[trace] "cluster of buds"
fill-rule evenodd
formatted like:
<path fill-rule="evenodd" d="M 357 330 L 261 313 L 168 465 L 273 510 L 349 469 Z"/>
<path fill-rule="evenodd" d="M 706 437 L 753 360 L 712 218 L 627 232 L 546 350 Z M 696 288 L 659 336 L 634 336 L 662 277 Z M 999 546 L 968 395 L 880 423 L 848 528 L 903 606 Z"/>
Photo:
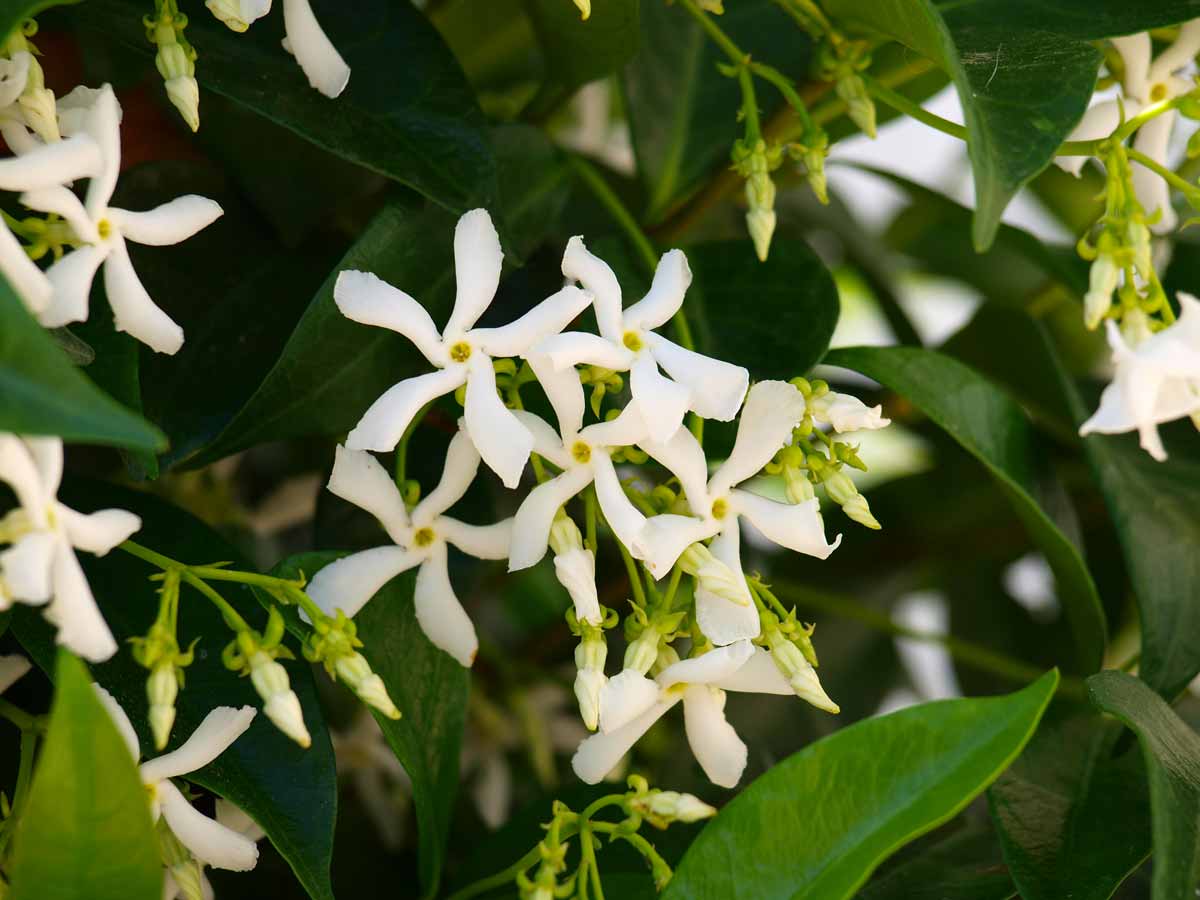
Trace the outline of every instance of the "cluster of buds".
<path fill-rule="evenodd" d="M 867 42 L 851 41 L 831 33 L 828 40 L 823 44 L 818 56 L 818 69 L 823 80 L 834 82 L 837 95 L 845 103 L 849 117 L 865 134 L 872 138 L 876 136 L 876 109 L 865 82 L 860 73 L 868 69 L 872 61 Z"/>
<path fill-rule="evenodd" d="M 794 607 L 787 615 L 781 618 L 769 610 L 760 610 L 763 629 L 759 642 L 767 648 L 776 666 L 796 695 L 818 708 L 836 714 L 840 711 L 839 707 L 825 692 L 815 671 L 818 662 L 811 638 L 814 626 L 798 623 Z M 769 588 L 759 580 L 755 582 L 755 591 L 769 595 Z"/>
<path fill-rule="evenodd" d="M 357 650 L 364 645 L 357 637 L 355 623 L 339 609 L 334 617 L 322 615 L 314 618 L 312 632 L 305 641 L 301 652 L 308 661 L 322 664 L 332 679 L 341 681 L 363 702 L 391 719 L 399 719 L 401 714 L 392 701 L 380 677 L 372 671 L 367 661 Z"/>
<path fill-rule="evenodd" d="M 567 842 L 560 838 L 563 822 L 576 817 L 561 801 L 555 801 L 553 809 L 553 819 L 547 827 L 546 837 L 538 844 L 539 863 L 536 871 L 531 879 L 525 872 L 519 872 L 516 880 L 521 900 L 551 900 L 562 895 L 558 876 L 566 870 Z"/>
<path fill-rule="evenodd" d="M 766 260 L 776 223 L 775 202 L 776 188 L 769 174 L 781 165 L 783 157 L 783 147 L 777 143 L 768 144 L 760 138 L 751 143 L 740 139 L 733 145 L 732 156 L 734 170 L 745 179 L 745 194 L 747 205 L 746 224 L 758 257 L 762 262 Z"/>
<path fill-rule="evenodd" d="M 606 395 L 617 395 L 624 389 L 624 380 L 618 372 L 598 366 L 584 366 L 579 371 L 581 384 L 592 388 L 589 400 L 590 407 L 594 415 L 600 416 L 603 402 Z"/>
<path fill-rule="evenodd" d="M 30 18 L 21 27 L 15 28 L 3 46 L 3 56 L 24 74 L 24 87 L 16 100 L 26 124 L 47 144 L 60 139 L 60 135 L 55 95 L 45 84 L 43 69 L 37 59 L 38 51 L 29 40 L 37 31 L 37 24 Z"/>
<path fill-rule="evenodd" d="M 160 603 L 158 616 L 146 635 L 131 639 L 134 659 L 150 672 L 146 687 L 149 709 L 148 716 L 156 748 L 161 751 L 167 744 L 176 716 L 175 701 L 184 680 L 184 670 L 194 659 L 194 644 L 185 652 L 180 651 L 176 635 L 177 613 L 181 572 L 172 568 L 161 576 L 163 584 L 159 590 Z"/>
<path fill-rule="evenodd" d="M 264 702 L 263 713 L 284 733 L 305 749 L 311 745 L 311 739 L 305 724 L 299 699 L 291 688 L 287 672 L 277 659 L 295 659 L 293 653 L 282 643 L 285 627 L 283 618 L 276 607 L 271 607 L 266 628 L 261 635 L 252 629 L 240 630 L 223 651 L 222 658 L 226 667 L 243 675 L 249 675 L 255 689 Z"/>
<path fill-rule="evenodd" d="M 572 612 L 577 611 L 582 620 L 596 627 L 604 619 L 598 599 L 595 577 L 595 556 L 592 550 L 584 547 L 582 535 L 574 521 L 560 508 L 554 519 L 549 536 L 549 545 L 554 553 L 553 561 L 557 578 L 567 591 L 573 602 Z"/>
<path fill-rule="evenodd" d="M 156 0 L 156 14 L 146 16 L 143 20 L 148 40 L 157 46 L 156 66 L 164 81 L 168 97 L 193 133 L 199 129 L 199 90 L 195 77 L 195 63 L 197 53 L 183 34 L 188 22 L 187 16 L 179 11 L 175 0 Z"/>
<path fill-rule="evenodd" d="M 607 659 L 607 643 L 604 636 L 604 629 L 614 627 L 618 620 L 615 610 L 602 608 L 603 615 L 600 623 L 596 624 L 578 618 L 573 608 L 567 610 L 567 621 L 571 631 L 581 639 L 573 652 L 577 671 L 574 683 L 574 691 L 585 727 L 594 732 L 598 726 L 602 693 L 608 680 L 604 670 Z"/>

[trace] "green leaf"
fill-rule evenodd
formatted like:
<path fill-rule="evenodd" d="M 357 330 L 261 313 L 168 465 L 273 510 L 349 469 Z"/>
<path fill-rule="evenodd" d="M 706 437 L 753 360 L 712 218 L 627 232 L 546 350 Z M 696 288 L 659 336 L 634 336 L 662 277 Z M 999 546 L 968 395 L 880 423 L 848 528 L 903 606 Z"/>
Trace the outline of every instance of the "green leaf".
<path fill-rule="evenodd" d="M 56 434 L 68 441 L 120 446 L 143 450 L 162 450 L 166 442 L 162 433 L 139 416 L 127 410 L 96 387 L 68 361 L 53 339 L 30 316 L 6 282 L 0 279 L 0 394 L 5 400 L 0 406 L 0 431 L 28 434 Z"/>
<path fill-rule="evenodd" d="M 437 894 L 453 806 L 458 786 L 458 764 L 466 715 L 469 674 L 457 661 L 431 644 L 416 621 L 413 600 L 415 573 L 407 573 L 391 581 L 354 617 L 363 645 L 361 652 L 384 682 L 402 716 L 398 721 L 375 715 L 389 745 L 411 778 L 419 832 L 420 873 L 426 896 Z M 345 554 L 324 552 L 295 555 L 275 567 L 273 574 L 295 578 L 302 572 L 309 579 L 325 565 Z"/>
<path fill-rule="evenodd" d="M 879 863 L 898 848 L 949 819 L 983 789 L 1014 759 L 1031 735 L 1059 681 L 1054 670 L 1019 692 L 999 697 L 933 702 L 857 723 L 819 741 L 773 767 L 728 804 L 690 846 L 664 895 L 664 900 L 741 900 L 843 900 L 853 895 Z"/>
<path fill-rule="evenodd" d="M 853 369 L 886 385 L 913 403 L 985 465 L 1007 493 L 1015 511 L 1055 572 L 1059 591 L 1075 640 L 1074 664 L 1080 672 L 1095 672 L 1100 666 L 1106 642 L 1106 619 L 1095 587 L 1079 549 L 1049 516 L 1040 496 L 1039 474 L 1033 469 L 1032 433 L 1022 409 L 1005 393 L 966 365 L 934 351 L 903 347 L 879 348 L 861 347 L 832 351 L 825 362 Z"/>
<path fill-rule="evenodd" d="M 586 21 L 582 20 L 579 9 L 569 0 L 526 0 L 526 6 L 545 58 L 547 83 L 543 90 L 544 95 L 568 93 L 589 82 L 610 74 L 620 68 L 637 50 L 639 38 L 639 0 L 605 0 L 592 3 L 591 15 Z"/>
<path fill-rule="evenodd" d="M 899 863 L 885 873 L 872 879 L 856 896 L 857 900 L 1007 900 L 1016 896 L 1011 877 L 1006 869 L 995 833 L 987 826 L 969 825 L 926 848 L 922 848 L 911 858 Z"/>
<path fill-rule="evenodd" d="M 492 138 L 496 148 L 500 177 L 499 200 L 494 213 L 499 221 L 498 228 L 507 239 L 517 260 L 526 260 L 549 234 L 556 230 L 570 193 L 571 183 L 571 170 L 564 155 L 542 131 L 525 124 L 508 124 L 493 129 Z"/>
<path fill-rule="evenodd" d="M 1200 879 L 1200 738 L 1146 683 L 1125 673 L 1109 670 L 1090 677 L 1087 682 L 1090 700 L 1100 709 L 1116 717 L 1135 732 L 1140 742 L 1149 777 L 1154 852 L 1153 883 L 1153 900 L 1169 900 L 1193 896 Z"/>
<path fill-rule="evenodd" d="M 1140 0 L 1136 3 L 1128 3 L 1123 0 L 1056 0 L 1052 3 L 1041 0 L 973 0 L 968 4 L 962 4 L 957 0 L 936 0 L 938 7 L 945 10 L 961 5 L 970 5 L 971 21 L 980 25 L 1043 30 L 1084 40 L 1093 40 L 1177 24 L 1200 16 L 1200 3 L 1195 0 Z"/>
<path fill-rule="evenodd" d="M 0 43 L 6 41 L 11 34 L 25 19 L 33 17 L 51 7 L 74 4 L 81 0 L 6 0 L 0 7 Z"/>
<path fill-rule="evenodd" d="M 5 895 L 12 900 L 158 900 L 162 894 L 163 871 L 147 796 L 127 745 L 93 690 L 87 668 L 68 652 L 58 651 L 55 697 L 49 724 L 26 805 L 18 819 L 11 873 L 12 883 Z"/>
<path fill-rule="evenodd" d="M 201 86 L 263 115 L 330 152 L 401 183 L 455 212 L 491 203 L 496 191 L 495 161 L 487 138 L 485 123 L 458 64 L 426 18 L 411 3 L 386 0 L 357 0 L 349 5 L 332 0 L 314 0 L 314 13 L 353 72 L 342 96 L 330 100 L 311 88 L 293 58 L 282 49 L 283 9 L 260 20 L 244 35 L 232 32 L 199 7 L 190 18 L 186 36 L 199 53 L 195 74 Z M 147 10 L 141 0 L 93 0 L 74 14 L 77 21 L 144 55 L 148 64 L 155 48 L 147 40 L 142 18 Z"/>
<path fill-rule="evenodd" d="M 963 3 L 951 0 L 828 0 L 824 8 L 834 19 L 855 21 L 865 29 L 895 39 L 940 65 L 954 82 L 964 111 L 977 203 L 972 232 L 975 247 L 981 251 L 991 245 L 1005 207 L 1017 191 L 1050 163 L 1055 151 L 1081 118 L 1091 98 L 1101 57 L 1098 51 L 1085 41 L 1054 34 L 978 10 L 991 4 Z"/>
<path fill-rule="evenodd" d="M 1058 705 L 1050 710 L 1024 752 L 987 792 L 992 816 L 1000 835 L 1012 877 L 1025 900 L 1106 900 L 1150 852 L 1150 813 L 1146 795 L 1146 771 L 1136 753 L 1113 754 L 1123 729 L 1085 709 Z"/>
<path fill-rule="evenodd" d="M 187 778 L 239 805 L 261 826 L 313 899 L 332 900 L 329 873 L 337 798 L 334 756 L 308 664 L 283 660 L 313 741 L 309 750 L 302 749 L 276 729 L 263 714 L 257 715 L 249 730 L 215 762 Z M 147 723 L 145 686 L 148 673 L 133 660 L 126 640 L 146 633 L 158 609 L 153 584 L 147 579 L 157 571 L 146 563 L 117 549 L 100 559 L 80 554 L 91 588 L 121 648 L 109 662 L 93 667 L 96 680 L 110 691 L 130 715 L 144 748 L 154 747 Z M 177 700 L 177 716 L 168 750 L 185 740 L 214 706 L 263 705 L 249 681 L 224 668 L 220 653 L 232 636 L 215 607 L 201 595 L 184 585 L 180 602 L 179 641 L 182 646 L 199 637 L 195 662 L 186 669 L 186 683 Z M 83 512 L 112 506 L 133 511 L 142 518 L 141 540 L 149 547 L 179 561 L 197 564 L 225 560 L 244 570 L 249 568 L 225 541 L 189 514 L 152 496 L 97 483 L 68 483 L 60 495 L 65 503 Z M 37 609 L 22 607 L 13 618 L 13 631 L 41 668 L 49 669 L 54 654 L 53 635 Z M 266 617 L 249 588 L 233 583 L 214 586 L 252 625 L 262 630 Z"/>

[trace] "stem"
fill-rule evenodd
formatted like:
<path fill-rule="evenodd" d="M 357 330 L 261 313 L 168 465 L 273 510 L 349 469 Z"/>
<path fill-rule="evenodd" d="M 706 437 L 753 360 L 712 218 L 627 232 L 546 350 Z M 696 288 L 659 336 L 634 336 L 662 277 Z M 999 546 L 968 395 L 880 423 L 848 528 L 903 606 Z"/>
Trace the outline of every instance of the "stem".
<path fill-rule="evenodd" d="M 634 218 L 593 165 L 578 155 L 572 154 L 568 156 L 568 162 L 584 183 L 607 210 L 633 244 L 649 271 L 653 274 L 658 262 L 658 256 L 652 244 Z"/>
<path fill-rule="evenodd" d="M 780 92 L 799 118 L 806 132 L 817 128 L 810 116 L 806 105 L 791 81 L 777 69 L 771 66 L 755 62 L 751 62 L 747 65 L 752 72 L 775 86 Z"/>
<path fill-rule="evenodd" d="M 222 597 L 204 581 L 197 577 L 191 571 L 183 570 L 182 579 L 209 599 L 221 612 L 228 626 L 239 633 L 252 630 L 243 617 Z"/>
<path fill-rule="evenodd" d="M 966 142 L 968 135 L 966 127 L 931 113 L 905 96 L 882 84 L 865 72 L 861 77 L 871 95 L 896 110 L 939 131 Z"/>
<path fill-rule="evenodd" d="M 1144 153 L 1133 148 L 1127 148 L 1127 154 L 1130 159 L 1137 162 L 1161 177 L 1169 184 L 1184 193 L 1192 194 L 1196 193 L 1196 188 L 1184 179 L 1168 168 L 1159 163 Z"/>
<path fill-rule="evenodd" d="M 634 562 L 628 550 L 621 541 L 617 539 L 616 543 L 620 551 L 627 572 L 635 602 L 644 609 L 646 605 L 646 598 L 642 583 Z"/>
<path fill-rule="evenodd" d="M 586 535 L 585 540 L 586 547 L 591 550 L 594 555 L 598 553 L 597 530 L 597 504 L 594 486 L 589 485 L 584 494 Z"/>
<path fill-rule="evenodd" d="M 406 481 L 407 457 L 407 452 L 410 439 L 418 426 L 433 405 L 433 400 L 422 408 L 407 426 L 396 448 L 395 469 L 394 480 L 402 492 Z"/>
<path fill-rule="evenodd" d="M 748 56 L 721 28 L 708 14 L 699 8 L 693 0 L 679 0 L 681 6 L 693 16 L 710 37 L 723 51 L 735 65 L 742 66 L 746 61 Z"/>
<path fill-rule="evenodd" d="M 762 132 L 753 81 L 752 74 L 749 68 L 743 65 L 738 70 L 738 81 L 742 92 L 743 102 L 742 110 L 746 121 L 745 134 L 746 144 L 752 149 L 756 143 L 762 139 Z"/>
<path fill-rule="evenodd" d="M 670 579 L 662 601 L 662 608 L 665 613 L 671 610 L 673 599 L 679 585 L 683 571 L 681 567 L 677 562 L 672 570 Z"/>
<path fill-rule="evenodd" d="M 38 731 L 42 727 L 38 717 L 26 712 L 10 702 L 0 698 L 0 716 L 10 721 L 24 733 Z"/>
<path fill-rule="evenodd" d="M 582 883 L 584 869 L 591 880 L 592 890 L 596 900 L 604 900 L 604 894 L 599 875 L 599 870 L 595 854 L 595 849 L 592 844 L 591 825 L 584 817 L 580 829 L 581 870 L 579 877 Z"/>
<path fill-rule="evenodd" d="M 119 544 L 119 548 L 165 571 L 174 568 L 183 569 L 187 568 L 184 564 L 149 549 L 131 540 L 127 540 Z"/>
<path fill-rule="evenodd" d="M 518 874 L 526 870 L 539 861 L 540 857 L 539 844 L 507 868 L 483 879 L 472 883 L 449 896 L 446 900 L 466 900 L 484 894 L 493 889 L 504 886 L 515 879 Z M 579 832 L 579 822 L 571 822 L 561 826 L 559 841 L 568 840 Z"/>

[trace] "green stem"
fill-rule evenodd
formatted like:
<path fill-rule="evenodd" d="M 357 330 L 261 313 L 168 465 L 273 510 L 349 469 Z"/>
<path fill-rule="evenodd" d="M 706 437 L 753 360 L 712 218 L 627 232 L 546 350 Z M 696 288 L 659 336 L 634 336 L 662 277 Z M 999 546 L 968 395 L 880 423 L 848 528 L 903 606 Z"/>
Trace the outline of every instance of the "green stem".
<path fill-rule="evenodd" d="M 1159 163 L 1144 153 L 1130 147 L 1127 151 L 1128 157 L 1163 178 L 1168 184 L 1186 194 L 1196 194 L 1197 188 L 1165 166 Z"/>
<path fill-rule="evenodd" d="M 896 110 L 939 131 L 966 142 L 968 135 L 967 128 L 930 112 L 903 95 L 882 84 L 865 72 L 861 77 L 871 95 Z"/>
<path fill-rule="evenodd" d="M 673 600 L 680 582 L 683 571 L 680 565 L 676 563 L 672 570 L 670 579 L 662 601 L 662 608 L 664 612 L 668 612 L 672 609 Z"/>
<path fill-rule="evenodd" d="M 813 130 L 817 127 L 810 116 L 806 105 L 790 79 L 777 69 L 764 63 L 750 62 L 748 66 L 752 72 L 775 86 L 780 92 L 785 100 L 796 113 L 806 133 Z"/>
<path fill-rule="evenodd" d="M 582 819 L 589 820 L 594 817 L 596 813 L 605 808 L 612 806 L 619 806 L 624 804 L 626 798 L 624 794 L 615 794 L 611 795 L 607 795 L 598 799 L 589 805 L 579 814 Z"/>
<path fill-rule="evenodd" d="M 743 102 L 742 109 L 745 120 L 745 141 L 749 148 L 753 149 L 758 142 L 762 140 L 762 132 L 752 74 L 749 68 L 743 65 L 738 70 L 738 79 L 742 94 Z"/>
<path fill-rule="evenodd" d="M 23 732 L 37 732 L 43 727 L 38 717 L 26 712 L 10 702 L 0 697 L 0 716 L 10 721 Z"/>
<path fill-rule="evenodd" d="M 175 568 L 180 569 L 186 569 L 186 565 L 147 548 L 129 539 L 117 546 L 123 550 L 165 571 Z"/>
<path fill-rule="evenodd" d="M 586 535 L 585 540 L 586 547 L 591 550 L 594 555 L 598 553 L 597 528 L 597 504 L 594 487 L 590 484 L 584 493 Z"/>
<path fill-rule="evenodd" d="M 581 872 L 579 876 L 582 881 L 584 869 L 591 880 L 592 891 L 596 900 L 604 900 L 604 895 L 594 848 L 592 843 L 591 824 L 584 818 L 581 823 L 580 836 Z"/>
<path fill-rule="evenodd" d="M 628 550 L 621 541 L 616 541 L 623 560 L 634 597 L 635 602 L 644 609 L 646 605 L 646 599 L 643 586 L 635 564 Z"/>
<path fill-rule="evenodd" d="M 738 46 L 705 11 L 701 10 L 694 0 L 679 0 L 680 6 L 693 16 L 710 37 L 723 51 L 735 65 L 741 66 L 747 61 L 747 54 L 738 47 Z"/>
<path fill-rule="evenodd" d="M 420 423 L 433 405 L 433 400 L 423 407 L 407 426 L 396 448 L 394 480 L 402 492 L 406 483 L 407 457 L 408 445 L 413 434 Z"/>
<path fill-rule="evenodd" d="M 618 197 L 593 165 L 578 155 L 572 154 L 568 156 L 569 163 L 576 173 L 626 234 L 634 246 L 649 272 L 653 273 L 658 263 L 658 255 L 649 239 Z"/>
<path fill-rule="evenodd" d="M 186 570 L 182 574 L 183 581 L 195 588 L 213 603 L 222 614 L 228 626 L 239 633 L 253 630 L 246 621 L 233 607 L 210 586 L 191 572 Z"/>
<path fill-rule="evenodd" d="M 510 866 L 503 870 L 469 885 L 451 895 L 446 900 L 468 900 L 486 893 L 496 888 L 502 887 L 513 881 L 519 873 L 524 872 L 540 860 L 539 844 L 533 848 Z M 566 841 L 579 832 L 579 822 L 572 822 L 562 825 L 559 837 L 559 841 Z"/>

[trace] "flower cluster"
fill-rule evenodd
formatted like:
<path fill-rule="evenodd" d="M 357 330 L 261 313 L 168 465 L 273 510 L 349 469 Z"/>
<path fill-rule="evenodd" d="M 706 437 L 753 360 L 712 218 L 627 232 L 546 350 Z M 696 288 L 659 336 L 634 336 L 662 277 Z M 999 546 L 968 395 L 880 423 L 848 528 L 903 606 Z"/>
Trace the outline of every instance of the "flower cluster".
<path fill-rule="evenodd" d="M 572 600 L 567 622 L 578 637 L 576 693 L 585 725 L 600 732 L 584 741 L 573 761 L 578 775 L 592 783 L 607 775 L 654 720 L 683 699 L 689 739 L 703 768 L 718 785 L 736 785 L 745 766 L 746 749 L 723 718 L 724 690 L 795 694 L 825 710 L 838 711 L 819 684 L 809 633 L 758 578 L 744 574 L 740 546 L 743 519 L 772 544 L 823 559 L 839 545 L 826 539 L 817 484 L 856 521 L 879 527 L 843 468 L 863 465 L 841 433 L 886 426 L 879 410 L 808 380 L 750 382 L 747 370 L 678 345 L 656 331 L 679 313 L 692 276 L 682 251 L 664 253 L 645 297 L 626 308 L 614 271 L 575 237 L 568 242 L 561 266 L 567 285 L 506 327 L 474 327 L 495 294 L 503 257 L 498 236 L 486 211 L 476 209 L 459 219 L 454 242 L 458 294 L 441 332 L 418 301 L 366 272 L 343 271 L 333 293 L 342 313 L 358 322 L 392 329 L 408 337 L 437 370 L 392 386 L 369 408 L 336 454 L 328 489 L 375 516 L 393 543 L 343 557 L 317 573 L 307 591 L 323 612 L 353 615 L 397 574 L 416 567 L 416 618 L 431 641 L 466 666 L 475 658 L 479 638 L 449 580 L 447 546 L 482 559 L 507 559 L 510 572 L 528 568 L 552 551 L 555 573 Z M 441 482 L 422 500 L 414 484 L 400 488 L 372 453 L 394 449 L 429 403 L 463 387 L 464 414 L 448 448 Z M 605 633 L 620 617 L 599 603 L 595 573 L 598 529 L 610 531 L 627 563 L 633 594 L 624 624 L 627 646 L 622 671 L 609 678 Z M 528 464 L 536 480 L 511 519 L 479 527 L 445 515 L 474 481 L 481 460 L 510 488 L 519 488 Z M 734 449 L 712 473 L 702 447 L 685 420 L 688 416 L 738 422 Z M 554 414 L 555 424 L 526 409 L 521 391 L 536 382 Z M 780 501 L 755 490 L 752 480 L 763 471 L 783 479 Z M 563 330 L 590 305 L 599 333 Z M 622 465 L 653 460 L 669 478 L 656 486 L 649 465 L 635 476 Z M 575 497 L 583 497 L 583 529 L 567 510 Z M 593 385 L 592 423 L 586 424 L 586 384 Z"/>

